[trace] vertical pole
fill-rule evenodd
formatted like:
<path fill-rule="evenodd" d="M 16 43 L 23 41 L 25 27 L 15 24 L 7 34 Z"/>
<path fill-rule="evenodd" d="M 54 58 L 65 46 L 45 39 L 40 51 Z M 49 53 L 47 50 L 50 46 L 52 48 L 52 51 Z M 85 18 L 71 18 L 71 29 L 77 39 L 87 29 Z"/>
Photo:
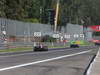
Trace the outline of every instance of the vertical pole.
<path fill-rule="evenodd" d="M 31 38 L 30 27 L 31 24 L 29 22 L 28 27 L 28 42 L 32 41 L 31 40 Z"/>
<path fill-rule="evenodd" d="M 44 8 L 40 7 L 40 24 L 42 21 L 42 9 Z"/>
<path fill-rule="evenodd" d="M 57 0 L 56 10 L 55 21 L 54 32 L 58 31 L 57 30 L 57 25 L 59 12 L 59 4 L 60 0 Z"/>
<path fill-rule="evenodd" d="M 48 15 L 49 13 L 48 24 L 50 24 L 50 20 L 51 16 L 50 17 L 51 14 L 49 10 L 49 12 Z"/>

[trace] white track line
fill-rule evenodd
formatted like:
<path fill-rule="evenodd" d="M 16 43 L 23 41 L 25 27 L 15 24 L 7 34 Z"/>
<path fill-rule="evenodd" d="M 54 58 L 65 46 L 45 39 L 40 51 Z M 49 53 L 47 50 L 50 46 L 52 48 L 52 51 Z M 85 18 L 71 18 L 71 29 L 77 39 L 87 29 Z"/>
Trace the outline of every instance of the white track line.
<path fill-rule="evenodd" d="M 53 58 L 43 60 L 34 62 L 27 63 L 18 65 L 8 67 L 4 68 L 1 68 L 0 71 L 4 71 L 14 69 L 23 67 L 31 65 L 39 64 L 40 63 L 47 62 L 60 59 L 67 57 L 75 56 L 78 55 L 90 52 L 93 50 L 87 50 L 89 51 L 84 51 L 72 54 L 61 56 Z"/>

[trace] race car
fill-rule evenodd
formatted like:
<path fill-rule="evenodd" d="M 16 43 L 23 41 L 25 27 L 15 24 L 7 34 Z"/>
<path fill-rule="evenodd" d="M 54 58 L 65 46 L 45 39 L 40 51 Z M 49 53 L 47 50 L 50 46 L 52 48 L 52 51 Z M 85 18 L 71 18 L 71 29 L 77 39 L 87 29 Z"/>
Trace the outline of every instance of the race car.
<path fill-rule="evenodd" d="M 94 42 L 96 46 L 100 46 L 100 40 L 95 40 L 95 42 Z"/>
<path fill-rule="evenodd" d="M 79 48 L 79 45 L 77 44 L 72 44 L 71 43 L 70 48 Z"/>
<path fill-rule="evenodd" d="M 33 51 L 37 52 L 38 51 L 48 51 L 48 46 L 41 44 L 34 46 Z"/>
<path fill-rule="evenodd" d="M 92 39 L 91 42 L 93 42 L 96 46 L 100 46 L 100 40 Z"/>
<path fill-rule="evenodd" d="M 77 41 L 72 41 L 70 45 L 70 48 L 79 48 L 79 43 L 81 42 Z"/>

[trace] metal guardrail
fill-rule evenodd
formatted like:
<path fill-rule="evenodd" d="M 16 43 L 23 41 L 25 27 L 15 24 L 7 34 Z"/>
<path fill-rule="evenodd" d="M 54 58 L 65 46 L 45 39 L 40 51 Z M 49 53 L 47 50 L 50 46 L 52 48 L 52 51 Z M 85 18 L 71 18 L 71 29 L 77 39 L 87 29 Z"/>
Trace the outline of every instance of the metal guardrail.
<path fill-rule="evenodd" d="M 21 47 L 34 47 L 35 46 L 37 42 L 9 42 L 5 44 L 3 43 L 4 44 L 0 44 L 0 49 L 14 48 Z M 42 44 L 47 46 L 51 48 L 54 47 L 70 47 L 70 42 L 63 43 L 59 42 L 60 43 L 52 42 L 41 42 Z M 87 42 L 85 45 L 80 45 L 83 46 L 94 46 L 94 44 L 92 43 Z"/>
<path fill-rule="evenodd" d="M 8 43 L 9 46 L 21 46 L 19 47 L 24 46 L 31 46 L 31 47 L 35 46 L 36 43 L 32 42 L 11 42 L 13 43 Z M 50 46 L 56 46 L 54 47 L 58 46 L 62 47 L 60 46 L 67 46 L 71 44 L 69 43 L 52 43 L 46 42 L 42 42 L 43 45 Z"/>

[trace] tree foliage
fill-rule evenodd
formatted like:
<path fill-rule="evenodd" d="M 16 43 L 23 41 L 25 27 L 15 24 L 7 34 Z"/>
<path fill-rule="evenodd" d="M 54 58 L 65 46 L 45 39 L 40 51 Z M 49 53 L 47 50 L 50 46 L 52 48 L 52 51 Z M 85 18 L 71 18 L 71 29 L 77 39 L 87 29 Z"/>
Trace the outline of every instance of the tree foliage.
<path fill-rule="evenodd" d="M 6 1 L 4 0 L 0 0 L 0 17 L 5 17 L 5 10 L 6 6 L 5 5 Z"/>
<path fill-rule="evenodd" d="M 79 24 L 83 24 L 85 26 L 91 25 L 100 24 L 100 13 L 99 15 L 100 10 L 98 9 L 100 9 L 100 5 L 98 4 L 100 4 L 100 0 L 63 0 L 62 2 L 62 6 L 64 11 L 62 17 L 64 15 L 66 18 L 66 22 L 74 23 Z"/>
<path fill-rule="evenodd" d="M 31 22 L 29 21 L 35 22 L 36 21 L 32 21 L 32 19 L 37 21 L 36 22 L 46 23 L 48 23 L 47 21 L 48 15 L 47 10 L 50 9 L 55 9 L 56 7 L 56 0 L 0 0 L 0 17 L 8 18 L 18 20 L 24 21 L 28 21 Z M 59 24 L 62 25 L 66 25 L 66 23 L 71 23 L 82 24 L 88 26 L 86 25 L 91 25 L 100 24 L 100 9 L 99 11 L 100 7 L 100 0 L 60 0 L 60 4 L 59 19 Z"/>

